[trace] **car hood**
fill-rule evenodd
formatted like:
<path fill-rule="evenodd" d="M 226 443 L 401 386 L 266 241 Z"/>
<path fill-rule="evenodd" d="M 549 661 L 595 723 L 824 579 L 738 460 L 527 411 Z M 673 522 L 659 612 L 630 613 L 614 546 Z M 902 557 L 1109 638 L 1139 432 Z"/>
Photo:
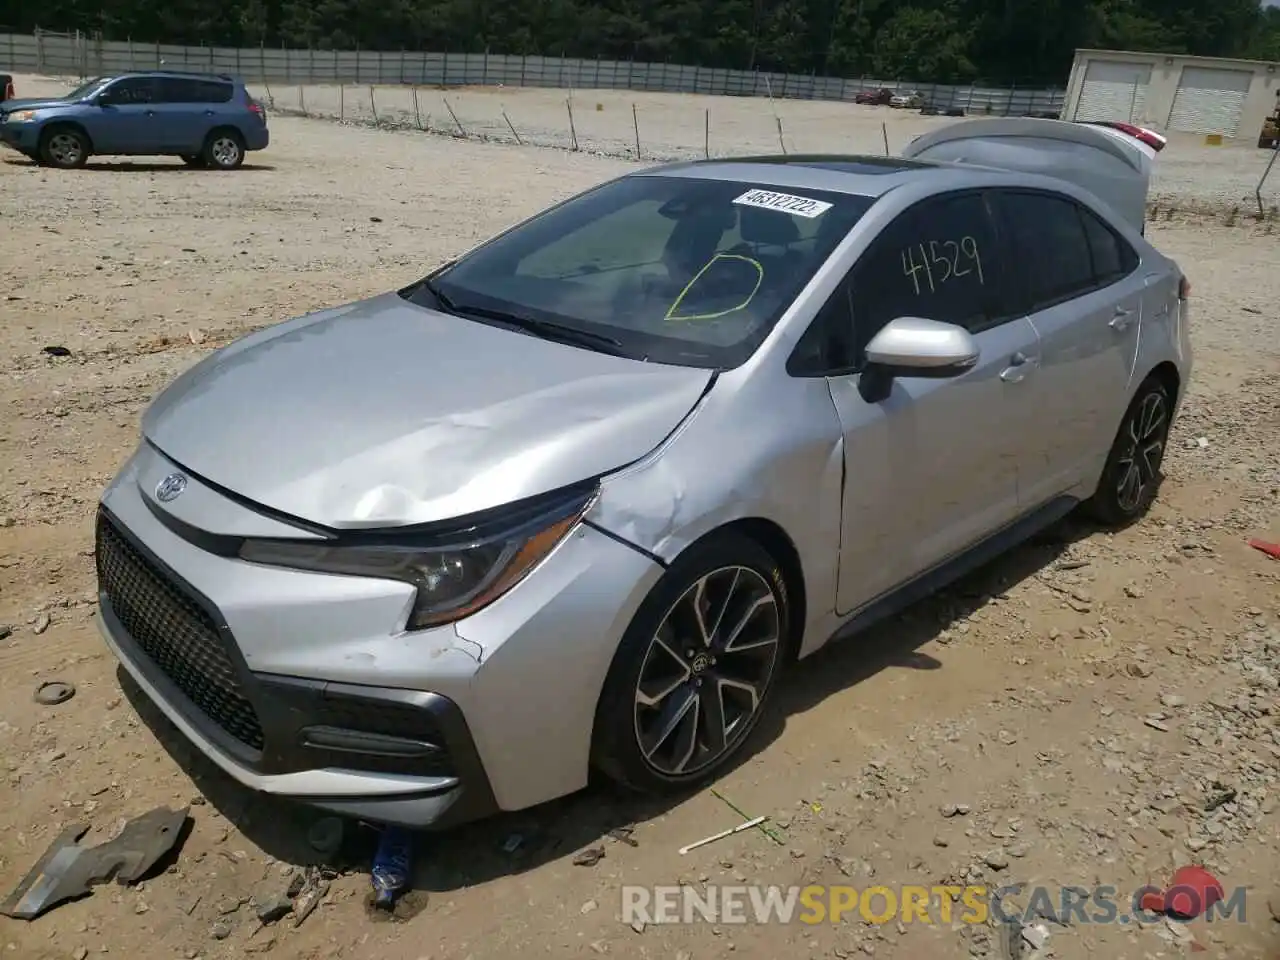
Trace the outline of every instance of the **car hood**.
<path fill-rule="evenodd" d="M 639 362 L 549 341 L 420 307 L 392 293 L 280 324 L 239 340 L 192 367 L 157 397 L 143 418 L 143 435 L 173 461 L 205 480 L 281 513 L 331 528 L 387 527 L 432 522 L 470 514 L 548 491 L 619 468 L 653 450 L 688 414 L 708 387 L 712 371 Z"/>
<path fill-rule="evenodd" d="M 72 105 L 73 101 L 69 101 L 56 98 L 30 98 L 9 100 L 0 102 L 0 111 L 7 112 L 29 109 L 42 109 L 56 107 L 64 107 Z"/>

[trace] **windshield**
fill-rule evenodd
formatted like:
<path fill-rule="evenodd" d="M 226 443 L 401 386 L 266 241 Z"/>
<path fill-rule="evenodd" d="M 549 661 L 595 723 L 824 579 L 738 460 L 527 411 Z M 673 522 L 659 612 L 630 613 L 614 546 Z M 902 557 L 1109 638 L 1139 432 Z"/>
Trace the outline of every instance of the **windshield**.
<path fill-rule="evenodd" d="M 82 99 L 90 94 L 107 82 L 110 78 L 102 77 L 98 77 L 83 84 L 66 95 L 63 100 L 77 100 Z"/>
<path fill-rule="evenodd" d="M 468 309 L 485 312 L 482 321 L 508 314 L 573 329 L 615 345 L 622 355 L 664 363 L 724 369 L 739 365 L 748 358 L 843 237 L 873 203 L 872 198 L 805 189 L 765 187 L 745 182 L 642 175 L 618 179 L 558 206 L 476 250 L 432 277 L 429 285 L 441 298 L 433 305 L 429 289 L 419 286 L 406 293 L 411 299 L 468 316 Z"/>

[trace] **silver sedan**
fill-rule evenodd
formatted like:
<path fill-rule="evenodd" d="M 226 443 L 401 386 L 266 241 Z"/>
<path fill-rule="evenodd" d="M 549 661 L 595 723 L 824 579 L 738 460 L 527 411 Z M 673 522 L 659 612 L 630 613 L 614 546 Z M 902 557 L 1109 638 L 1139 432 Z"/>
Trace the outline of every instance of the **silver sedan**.
<path fill-rule="evenodd" d="M 771 157 L 675 164 L 614 179 L 524 222 L 402 290 L 280 323 L 210 355 L 161 393 L 143 419 L 144 441 L 103 495 L 96 534 L 102 634 L 138 685 L 203 753 L 246 786 L 370 820 L 427 828 L 533 805 L 583 788 L 593 768 L 639 790 L 681 789 L 716 776 L 740 753 L 787 664 L 920 597 L 1081 506 L 1106 525 L 1137 520 L 1156 495 L 1166 437 L 1190 375 L 1186 278 L 1141 236 L 1146 167 L 1129 157 L 1130 178 L 1112 176 L 1120 141 L 1082 126 L 1033 121 L 916 142 L 910 158 Z M 947 145 L 996 150 L 1009 130 L 1021 132 L 1004 168 L 931 158 Z M 1060 177 L 1019 170 L 1020 156 L 1042 170 L 1056 143 L 1068 145 Z M 1091 187 L 1078 146 L 1098 151 Z"/>

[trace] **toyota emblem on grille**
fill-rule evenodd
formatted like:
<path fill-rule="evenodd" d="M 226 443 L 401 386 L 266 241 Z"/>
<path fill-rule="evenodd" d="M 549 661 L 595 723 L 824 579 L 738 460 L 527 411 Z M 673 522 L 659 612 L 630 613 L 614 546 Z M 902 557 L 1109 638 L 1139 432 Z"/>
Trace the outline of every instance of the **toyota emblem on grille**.
<path fill-rule="evenodd" d="M 179 473 L 173 473 L 162 479 L 155 489 L 155 496 L 161 502 L 169 502 L 175 499 L 183 493 L 187 486 L 187 478 Z"/>

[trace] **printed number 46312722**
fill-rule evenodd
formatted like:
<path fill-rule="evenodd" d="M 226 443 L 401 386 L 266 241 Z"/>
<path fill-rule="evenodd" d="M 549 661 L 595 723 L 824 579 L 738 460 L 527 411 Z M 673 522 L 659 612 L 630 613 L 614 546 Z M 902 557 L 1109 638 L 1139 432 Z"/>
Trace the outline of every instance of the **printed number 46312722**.
<path fill-rule="evenodd" d="M 911 245 L 902 249 L 903 273 L 912 279 L 915 293 L 934 292 L 943 284 L 963 276 L 975 274 L 979 284 L 986 284 L 978 243 L 973 237 L 965 236 L 959 240 L 933 241 Z M 924 282 L 920 281 L 923 273 Z"/>

